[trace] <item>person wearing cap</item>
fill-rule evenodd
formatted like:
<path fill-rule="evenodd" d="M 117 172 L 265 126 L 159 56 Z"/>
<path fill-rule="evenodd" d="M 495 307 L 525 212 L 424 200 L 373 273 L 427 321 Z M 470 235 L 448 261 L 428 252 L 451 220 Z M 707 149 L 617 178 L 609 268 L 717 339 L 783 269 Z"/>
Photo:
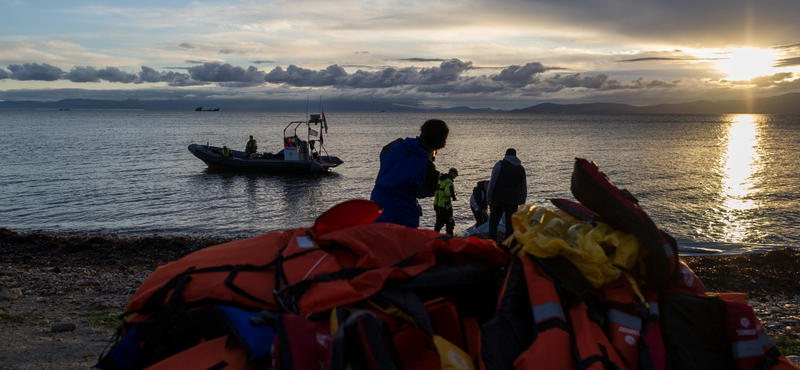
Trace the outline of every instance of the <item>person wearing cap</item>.
<path fill-rule="evenodd" d="M 438 150 L 445 147 L 449 129 L 444 121 L 437 119 L 429 119 L 420 128 L 420 135 L 415 138 L 398 139 L 384 146 L 380 154 L 380 167 L 370 199 L 380 204 L 382 211 L 381 216 L 374 222 L 388 222 L 415 228 L 419 227 L 419 220 L 422 215 L 422 210 L 417 199 L 431 197 L 438 187 L 439 174 L 434 165 L 435 155 Z"/>
<path fill-rule="evenodd" d="M 487 191 L 487 202 L 490 211 L 489 222 L 489 238 L 498 242 L 498 227 L 500 220 L 504 217 L 506 237 L 512 235 L 513 229 L 511 220 L 512 216 L 517 210 L 520 204 L 524 204 L 527 197 L 527 186 L 525 170 L 520 161 L 516 156 L 516 150 L 512 148 L 508 148 L 503 159 L 497 162 L 493 168 Z"/>
<path fill-rule="evenodd" d="M 456 168 L 450 168 L 447 174 L 441 175 L 438 183 L 438 187 L 434 195 L 434 210 L 436 214 L 436 218 L 434 230 L 438 233 L 446 224 L 446 234 L 453 235 L 455 222 L 454 222 L 452 201 L 456 200 L 456 193 L 454 187 L 454 179 L 458 176 L 458 172 Z"/>

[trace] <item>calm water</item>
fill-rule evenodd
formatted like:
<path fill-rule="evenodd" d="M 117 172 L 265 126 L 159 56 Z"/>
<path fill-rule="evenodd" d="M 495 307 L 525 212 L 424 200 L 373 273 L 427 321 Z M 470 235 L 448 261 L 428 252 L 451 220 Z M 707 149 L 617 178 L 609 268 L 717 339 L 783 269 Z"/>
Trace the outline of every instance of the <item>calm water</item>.
<path fill-rule="evenodd" d="M 421 124 L 430 114 L 327 112 L 330 129 L 325 141 L 328 152 L 346 161 L 329 175 L 307 176 L 248 175 L 211 172 L 186 149 L 191 142 L 226 145 L 243 150 L 248 135 L 255 135 L 261 151 L 278 151 L 282 145 L 282 131 L 289 121 L 303 119 L 306 113 L 243 112 L 42 111 L 0 111 L 0 226 L 19 231 L 114 233 L 122 235 L 187 235 L 250 236 L 277 229 L 310 226 L 318 215 L 336 203 L 353 198 L 368 198 L 379 166 L 378 155 L 381 147 L 397 137 L 415 136 Z M 548 198 L 570 197 L 569 184 L 574 157 L 594 159 L 616 184 L 631 191 L 659 226 L 683 242 L 750 243 L 800 246 L 800 174 L 800 116 L 734 115 L 572 116 L 490 114 L 439 114 L 452 127 L 447 147 L 440 151 L 436 163 L 440 170 L 456 166 L 460 172 L 455 188 L 462 195 L 455 204 L 457 234 L 474 223 L 467 201 L 476 181 L 488 179 L 492 167 L 508 147 L 514 147 L 527 170 L 529 187 L 528 203 L 551 207 Z M 433 227 L 432 199 L 424 199 L 422 227 Z"/>

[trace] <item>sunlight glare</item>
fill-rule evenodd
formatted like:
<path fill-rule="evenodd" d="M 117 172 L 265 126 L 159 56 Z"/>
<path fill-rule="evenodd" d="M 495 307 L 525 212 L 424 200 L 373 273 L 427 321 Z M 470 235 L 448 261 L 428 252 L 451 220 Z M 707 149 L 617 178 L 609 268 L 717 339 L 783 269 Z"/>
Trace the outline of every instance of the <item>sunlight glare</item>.
<path fill-rule="evenodd" d="M 756 175 L 760 168 L 761 159 L 759 128 L 753 115 L 737 115 L 733 119 L 728 129 L 727 144 L 727 151 L 721 160 L 722 170 L 722 205 L 723 211 L 721 215 L 728 241 L 737 242 L 745 239 L 748 235 L 751 227 L 740 215 L 740 213 L 759 207 L 751 198 L 756 192 L 755 185 Z"/>
<path fill-rule="evenodd" d="M 728 75 L 725 79 L 733 81 L 748 80 L 761 76 L 771 75 L 776 72 L 773 67 L 775 60 L 775 56 L 771 50 L 750 48 L 739 48 L 726 55 L 725 59 L 717 61 L 718 68 Z"/>

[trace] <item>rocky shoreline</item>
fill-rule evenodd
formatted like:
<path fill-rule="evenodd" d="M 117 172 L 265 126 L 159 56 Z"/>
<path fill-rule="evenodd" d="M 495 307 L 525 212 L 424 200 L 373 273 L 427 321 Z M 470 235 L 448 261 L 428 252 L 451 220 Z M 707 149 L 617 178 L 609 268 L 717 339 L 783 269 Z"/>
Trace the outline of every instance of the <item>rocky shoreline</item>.
<path fill-rule="evenodd" d="M 130 237 L 37 233 L 20 233 L 0 228 L 0 356 L 0 369 L 88 369 L 94 365 L 118 322 L 117 317 L 141 283 L 155 268 L 202 248 L 231 240 L 222 238 L 152 237 Z M 746 292 L 770 335 L 784 334 L 793 339 L 800 339 L 800 280 L 796 278 L 800 272 L 800 249 L 781 249 L 764 253 L 733 257 L 689 257 L 683 259 L 701 279 L 711 292 Z M 796 355 L 791 357 L 793 361 L 800 362 Z"/>

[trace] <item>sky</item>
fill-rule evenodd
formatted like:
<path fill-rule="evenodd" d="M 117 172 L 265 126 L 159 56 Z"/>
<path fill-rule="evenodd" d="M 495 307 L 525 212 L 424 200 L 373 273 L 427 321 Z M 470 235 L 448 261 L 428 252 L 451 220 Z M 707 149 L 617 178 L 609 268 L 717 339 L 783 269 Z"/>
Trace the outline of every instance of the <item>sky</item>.
<path fill-rule="evenodd" d="M 566 104 L 600 102 L 640 105 L 769 97 L 800 90 L 800 0 L 610 0 L 598 1 L 576 0 L 425 0 L 384 1 L 323 0 L 194 2 L 169 0 L 154 1 L 0 0 L 0 100 L 54 101 L 67 98 L 118 99 L 361 99 L 415 102 L 429 107 L 520 108 L 546 102 Z"/>

